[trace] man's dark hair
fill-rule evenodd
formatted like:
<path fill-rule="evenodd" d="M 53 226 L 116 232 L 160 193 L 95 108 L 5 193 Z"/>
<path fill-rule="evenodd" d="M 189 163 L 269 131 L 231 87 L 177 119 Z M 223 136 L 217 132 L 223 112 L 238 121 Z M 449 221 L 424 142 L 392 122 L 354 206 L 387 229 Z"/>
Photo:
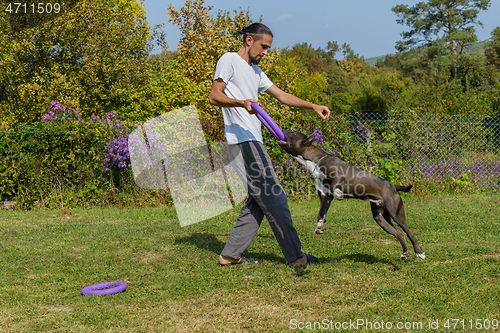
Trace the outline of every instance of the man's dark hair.
<path fill-rule="evenodd" d="M 238 31 L 238 33 L 243 35 L 243 43 L 245 43 L 246 39 L 246 37 L 250 35 L 251 36 L 256 40 L 261 39 L 257 36 L 264 34 L 271 35 L 269 36 L 273 37 L 273 34 L 271 30 L 265 25 L 261 23 L 257 22 L 245 27 Z"/>

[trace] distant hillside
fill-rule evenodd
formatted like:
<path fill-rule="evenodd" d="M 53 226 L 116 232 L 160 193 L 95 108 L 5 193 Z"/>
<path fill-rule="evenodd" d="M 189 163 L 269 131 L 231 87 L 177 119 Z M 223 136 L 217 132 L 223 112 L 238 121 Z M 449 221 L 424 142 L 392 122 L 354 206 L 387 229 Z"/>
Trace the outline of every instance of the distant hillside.
<path fill-rule="evenodd" d="M 482 42 L 473 45 L 467 48 L 467 52 L 471 53 L 475 53 L 484 54 L 487 47 L 486 42 Z M 365 62 L 369 65 L 373 67 L 374 67 L 378 59 L 382 59 L 383 60 L 386 56 L 387 55 L 383 55 L 381 56 L 373 57 L 365 59 Z"/>
<path fill-rule="evenodd" d="M 385 55 L 381 56 L 373 57 L 365 59 L 365 62 L 369 65 L 373 67 L 374 67 L 378 59 L 384 60 L 383 59 L 387 56 Z"/>

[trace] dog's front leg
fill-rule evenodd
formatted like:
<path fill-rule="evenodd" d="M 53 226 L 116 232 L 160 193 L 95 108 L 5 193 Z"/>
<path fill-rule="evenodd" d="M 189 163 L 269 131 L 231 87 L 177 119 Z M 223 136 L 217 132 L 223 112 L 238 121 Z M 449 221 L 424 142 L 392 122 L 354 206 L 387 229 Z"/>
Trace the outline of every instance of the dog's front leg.
<path fill-rule="evenodd" d="M 317 225 L 315 231 L 316 234 L 322 234 L 324 231 L 324 224 L 326 221 L 326 216 L 329 208 L 334 196 L 330 190 L 332 181 L 329 179 L 319 179 L 315 178 L 315 184 L 320 200 L 320 209 L 318 214 L 318 218 Z"/>

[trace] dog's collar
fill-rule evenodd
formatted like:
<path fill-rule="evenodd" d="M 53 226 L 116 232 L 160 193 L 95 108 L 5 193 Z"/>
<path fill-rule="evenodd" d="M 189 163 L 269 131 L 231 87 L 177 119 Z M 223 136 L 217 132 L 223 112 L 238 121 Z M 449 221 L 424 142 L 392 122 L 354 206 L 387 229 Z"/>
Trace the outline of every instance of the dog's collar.
<path fill-rule="evenodd" d="M 313 162 L 314 161 L 304 159 L 304 157 L 300 155 L 299 155 L 292 157 L 295 159 L 301 164 L 305 166 L 311 173 L 313 178 L 321 178 L 319 179 L 327 178 L 319 169 L 319 164 L 323 158 L 330 155 L 326 155 L 319 159 L 317 163 Z"/>
<path fill-rule="evenodd" d="M 318 162 L 315 163 L 314 170 L 313 169 L 312 174 L 313 178 L 324 178 L 321 176 L 323 176 L 320 170 L 319 169 L 319 165 L 322 160 L 323 159 L 330 155 L 325 155 L 319 159 Z"/>
<path fill-rule="evenodd" d="M 316 164 L 316 167 L 318 167 L 320 162 L 323 161 L 321 160 L 328 156 L 330 155 L 324 155 L 324 156 L 320 158 Z"/>

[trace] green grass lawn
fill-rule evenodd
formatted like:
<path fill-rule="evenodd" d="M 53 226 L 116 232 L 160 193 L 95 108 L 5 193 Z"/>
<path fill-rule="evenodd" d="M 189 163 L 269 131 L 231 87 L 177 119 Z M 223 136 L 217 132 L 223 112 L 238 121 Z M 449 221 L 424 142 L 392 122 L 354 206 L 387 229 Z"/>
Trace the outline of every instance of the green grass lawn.
<path fill-rule="evenodd" d="M 295 225 L 303 242 L 303 251 L 318 256 L 320 264 L 297 270 L 286 265 L 269 226 L 265 221 L 245 256 L 264 260 L 261 266 L 246 265 L 220 268 L 217 259 L 240 211 L 235 209 L 211 220 L 180 228 L 173 207 L 140 209 L 123 208 L 19 211 L 0 211 L 0 332 L 219 332 L 344 331 L 354 330 L 352 323 L 370 322 L 374 331 L 385 331 L 389 322 L 393 332 L 429 332 L 476 331 L 480 324 L 491 332 L 500 319 L 500 197 L 484 195 L 436 197 L 423 199 L 413 196 L 404 197 L 408 222 L 428 258 L 400 260 L 401 247 L 395 239 L 381 230 L 372 219 L 368 203 L 354 200 L 332 203 L 324 235 L 313 234 L 318 206 L 317 199 L 290 202 Z M 80 291 L 84 286 L 108 281 L 124 281 L 128 287 L 124 293 L 108 296 L 81 296 Z M 357 326 L 358 330 L 371 326 Z"/>

